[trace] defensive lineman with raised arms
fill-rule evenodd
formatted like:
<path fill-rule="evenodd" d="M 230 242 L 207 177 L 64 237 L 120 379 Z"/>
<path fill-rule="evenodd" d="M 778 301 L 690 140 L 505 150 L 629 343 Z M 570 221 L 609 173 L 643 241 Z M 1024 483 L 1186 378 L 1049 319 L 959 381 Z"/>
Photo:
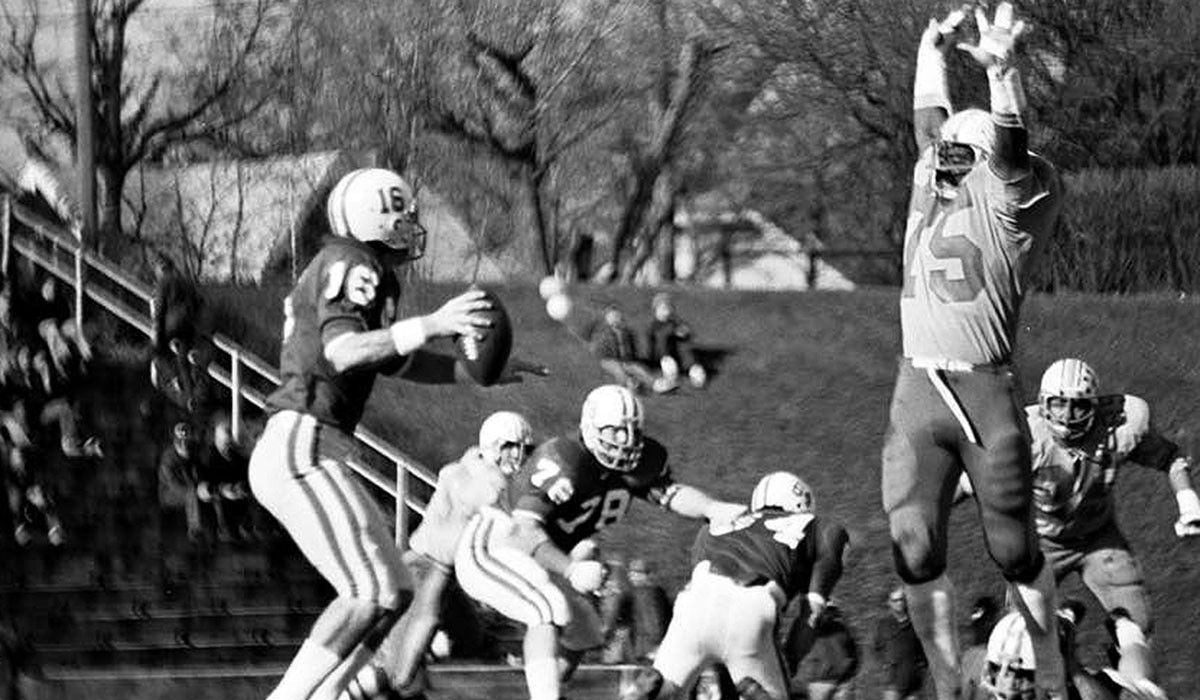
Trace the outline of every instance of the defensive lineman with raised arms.
<path fill-rule="evenodd" d="M 530 555 L 547 571 L 566 595 L 571 617 L 561 629 L 559 640 L 564 678 L 569 678 L 582 653 L 604 642 L 599 617 L 588 596 L 600 588 L 605 577 L 604 565 L 592 556 L 570 556 L 595 535 L 623 518 L 632 499 L 639 498 L 686 517 L 726 523 L 746 510 L 744 505 L 716 500 L 699 489 L 676 482 L 667 463 L 667 450 L 660 442 L 644 435 L 644 410 L 641 402 L 629 389 L 618 385 L 603 385 L 591 391 L 582 405 L 579 434 L 549 439 L 533 452 L 526 468 L 515 483 L 514 530 L 510 537 L 513 546 Z"/>
<path fill-rule="evenodd" d="M 1024 96 L 1015 52 L 1025 23 L 1014 20 L 1011 3 L 1001 2 L 991 22 L 981 9 L 975 13 L 979 42 L 956 44 L 986 70 L 992 110 L 951 111 L 944 60 L 966 15 L 966 6 L 941 21 L 931 20 L 919 43 L 914 89 L 914 130 L 921 156 L 914 168 L 904 253 L 904 284 L 900 304 L 903 354 L 894 391 L 882 459 L 883 506 L 888 515 L 896 569 L 905 586 L 914 627 L 923 643 L 940 700 L 957 699 L 961 682 L 951 583 L 945 573 L 949 513 L 958 476 L 964 469 L 976 490 L 987 548 L 1029 619 L 1038 659 L 1041 692 L 1063 697 L 1064 679 L 1055 633 L 1053 577 L 1040 552 L 1033 526 L 1029 436 L 1010 367 L 1029 258 L 1035 246 L 1048 236 L 1060 210 L 1061 186 L 1053 166 L 1028 150 Z"/>
<path fill-rule="evenodd" d="M 371 655 L 410 600 L 412 584 L 388 529 L 389 520 L 346 465 L 357 449 L 352 434 L 361 417 L 378 372 L 398 373 L 427 382 L 453 382 L 460 373 L 452 357 L 420 350 L 432 338 L 476 333 L 489 322 L 478 315 L 490 307 L 482 291 L 472 290 L 453 298 L 432 314 L 396 319 L 400 285 L 394 267 L 422 256 L 427 232 L 418 223 L 415 195 L 408 183 L 391 171 L 371 168 L 349 172 L 333 189 L 326 204 L 332 237 L 308 264 L 285 301 L 280 387 L 267 398 L 268 423 L 251 456 L 249 479 L 254 496 L 282 524 L 314 567 L 331 583 L 337 595 L 319 617 L 273 693 L 270 700 L 334 700 Z"/>

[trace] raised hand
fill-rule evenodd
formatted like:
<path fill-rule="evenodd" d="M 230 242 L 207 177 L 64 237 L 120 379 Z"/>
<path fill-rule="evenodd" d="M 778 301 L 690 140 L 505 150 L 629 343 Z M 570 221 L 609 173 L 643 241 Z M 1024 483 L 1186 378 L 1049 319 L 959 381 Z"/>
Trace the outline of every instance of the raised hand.
<path fill-rule="evenodd" d="M 944 52 L 954 45 L 951 39 L 958 32 L 967 16 L 970 6 L 965 4 L 959 8 L 952 11 L 941 21 L 931 18 L 927 27 L 924 31 L 921 40 L 922 48 L 928 47 Z"/>
<path fill-rule="evenodd" d="M 983 9 L 975 9 L 975 17 L 980 39 L 977 44 L 959 43 L 956 47 L 969 54 L 981 65 L 986 68 L 996 65 L 1004 65 L 1010 62 L 1018 39 L 1025 31 L 1027 27 L 1023 20 L 1014 20 L 1012 3 L 1000 2 L 990 23 Z"/>

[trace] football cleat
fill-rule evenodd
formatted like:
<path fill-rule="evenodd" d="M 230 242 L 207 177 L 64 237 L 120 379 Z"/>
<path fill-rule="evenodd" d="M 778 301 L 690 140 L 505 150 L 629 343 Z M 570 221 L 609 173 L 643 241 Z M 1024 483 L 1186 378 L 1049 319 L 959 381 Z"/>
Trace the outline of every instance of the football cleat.
<path fill-rule="evenodd" d="M 378 243 L 402 255 L 405 262 L 423 257 L 427 233 L 418 221 L 416 196 L 409 184 L 397 173 L 382 168 L 364 168 L 347 173 L 334 187 L 327 200 L 327 213 L 331 231 L 337 236 L 350 238 L 369 243 Z"/>
<path fill-rule="evenodd" d="M 1039 405 L 1041 414 L 1051 425 L 1053 431 L 1060 439 L 1071 441 L 1081 439 L 1090 429 L 1094 421 L 1099 390 L 1098 377 L 1092 368 L 1084 361 L 1072 357 L 1055 361 L 1043 373 L 1039 389 Z"/>
<path fill-rule="evenodd" d="M 582 407 L 580 429 L 584 444 L 600 464 L 606 468 L 624 472 L 631 471 L 639 464 L 644 440 L 643 433 L 644 413 L 641 401 L 630 389 L 619 385 L 611 384 L 598 387 L 589 393 Z"/>
<path fill-rule="evenodd" d="M 811 488 L 799 477 L 789 472 L 777 471 L 762 477 L 753 490 L 750 502 L 750 509 L 756 511 L 770 507 L 779 508 L 788 512 L 801 513 L 812 513 L 815 506 L 815 496 Z"/>

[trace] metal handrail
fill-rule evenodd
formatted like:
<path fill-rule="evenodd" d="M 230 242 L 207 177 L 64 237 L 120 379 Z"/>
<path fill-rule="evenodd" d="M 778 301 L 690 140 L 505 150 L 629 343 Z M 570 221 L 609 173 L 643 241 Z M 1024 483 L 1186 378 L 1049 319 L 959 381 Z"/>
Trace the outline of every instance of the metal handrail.
<path fill-rule="evenodd" d="M 0 231 L 4 233 L 3 248 L 5 262 L 11 249 L 76 288 L 78 300 L 80 290 L 103 308 L 149 337 L 153 337 L 154 294 L 151 286 L 137 279 L 102 257 L 84 249 L 76 238 L 5 195 L 0 203 Z M 353 461 L 348 464 L 361 477 L 386 493 L 396 501 L 395 515 L 396 543 L 403 548 L 407 546 L 407 520 L 404 516 L 405 507 L 423 516 L 426 505 L 411 497 L 407 482 L 408 474 L 430 486 L 436 485 L 436 473 L 370 430 L 360 427 L 354 435 L 360 443 L 395 465 L 397 473 L 391 482 L 372 467 Z M 266 394 L 246 383 L 242 377 L 243 369 L 249 370 L 275 388 L 281 383 L 281 375 L 274 366 L 223 334 L 215 333 L 212 337 L 212 345 L 229 356 L 229 370 L 212 361 L 206 368 L 208 375 L 231 392 L 231 426 L 237 436 L 241 429 L 241 399 L 261 409 L 265 407 Z M 18 240 L 10 222 L 15 219 L 40 238 L 73 257 L 75 262 L 74 271 L 70 270 L 26 240 Z M 143 313 L 118 298 L 110 291 L 86 281 L 85 269 L 97 272 L 146 305 L 147 312 Z M 77 304 L 77 315 L 82 313 L 82 304 Z"/>

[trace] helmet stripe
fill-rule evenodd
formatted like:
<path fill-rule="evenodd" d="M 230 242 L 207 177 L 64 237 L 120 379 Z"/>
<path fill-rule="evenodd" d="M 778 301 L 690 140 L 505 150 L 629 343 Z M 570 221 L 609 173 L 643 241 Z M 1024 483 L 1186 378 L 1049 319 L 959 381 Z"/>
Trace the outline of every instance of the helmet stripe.
<path fill-rule="evenodd" d="M 347 194 L 350 190 L 351 183 L 366 171 L 365 169 L 360 169 L 355 171 L 345 178 L 338 207 L 344 233 L 340 235 L 353 236 L 350 225 L 347 208 Z"/>

